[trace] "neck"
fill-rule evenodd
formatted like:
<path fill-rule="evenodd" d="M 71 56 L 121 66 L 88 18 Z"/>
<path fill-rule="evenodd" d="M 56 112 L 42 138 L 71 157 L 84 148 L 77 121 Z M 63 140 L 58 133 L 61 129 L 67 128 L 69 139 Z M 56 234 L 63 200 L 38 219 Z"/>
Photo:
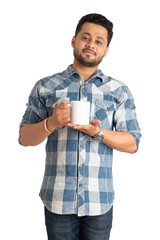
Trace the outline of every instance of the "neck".
<path fill-rule="evenodd" d="M 98 66 L 90 67 L 89 67 L 82 65 L 79 63 L 74 59 L 73 65 L 72 66 L 76 72 L 78 72 L 84 81 L 87 81 L 94 73 L 98 68 Z"/>

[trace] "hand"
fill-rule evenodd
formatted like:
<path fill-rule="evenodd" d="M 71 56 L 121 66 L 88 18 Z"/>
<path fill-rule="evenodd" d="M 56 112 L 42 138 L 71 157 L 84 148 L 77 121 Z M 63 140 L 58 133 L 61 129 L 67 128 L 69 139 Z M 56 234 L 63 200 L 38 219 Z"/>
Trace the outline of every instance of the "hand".
<path fill-rule="evenodd" d="M 91 136 L 95 136 L 99 131 L 99 127 L 98 126 L 101 122 L 100 120 L 96 119 L 91 121 L 90 121 L 89 125 L 76 125 L 69 123 L 65 124 L 65 126 L 78 130 L 87 134 Z"/>
<path fill-rule="evenodd" d="M 57 128 L 63 127 L 66 123 L 70 121 L 70 115 L 69 106 L 68 106 L 66 101 L 64 101 L 58 105 L 54 107 L 54 110 L 52 116 L 48 118 L 47 125 L 48 129 L 51 131 L 52 131 Z"/>

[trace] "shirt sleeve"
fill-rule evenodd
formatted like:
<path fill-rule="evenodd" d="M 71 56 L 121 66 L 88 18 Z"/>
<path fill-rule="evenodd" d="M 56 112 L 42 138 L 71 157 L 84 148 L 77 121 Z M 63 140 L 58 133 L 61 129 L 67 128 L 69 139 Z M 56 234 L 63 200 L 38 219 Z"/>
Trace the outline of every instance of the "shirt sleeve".
<path fill-rule="evenodd" d="M 134 103 L 134 99 L 132 94 L 128 88 L 129 87 L 125 87 L 124 90 L 124 94 L 121 101 L 120 101 L 115 112 L 114 119 L 114 123 L 115 131 L 130 132 L 128 133 L 132 134 L 136 141 L 137 146 L 137 150 L 138 149 L 141 136 L 141 131 L 138 124 L 136 112 L 135 113 L 136 108 Z"/>
<path fill-rule="evenodd" d="M 27 108 L 23 116 L 22 120 L 20 124 L 20 128 L 26 124 L 31 124 L 38 123 L 42 121 L 46 118 L 47 118 L 48 114 L 47 113 L 47 109 L 44 101 L 42 97 L 39 93 L 39 84 L 37 83 L 32 90 L 29 96 L 28 103 L 26 104 L 27 106 Z"/>

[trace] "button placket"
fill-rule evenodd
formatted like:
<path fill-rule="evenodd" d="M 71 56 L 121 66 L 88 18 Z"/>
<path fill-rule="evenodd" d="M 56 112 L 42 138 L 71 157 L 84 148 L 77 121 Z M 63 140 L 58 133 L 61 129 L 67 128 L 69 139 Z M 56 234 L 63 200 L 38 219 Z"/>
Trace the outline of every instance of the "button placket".
<path fill-rule="evenodd" d="M 85 160 L 85 138 L 82 133 L 80 133 L 79 146 L 79 155 L 78 172 L 78 209 L 79 209 L 84 205 L 85 201 L 84 191 L 85 181 L 85 173 L 84 169 L 85 165 L 84 166 Z"/>
<path fill-rule="evenodd" d="M 83 100 L 83 102 L 85 97 L 86 99 L 85 101 L 87 101 L 87 88 L 86 89 L 87 83 L 85 83 L 82 79 L 80 82 L 80 100 L 84 99 Z"/>

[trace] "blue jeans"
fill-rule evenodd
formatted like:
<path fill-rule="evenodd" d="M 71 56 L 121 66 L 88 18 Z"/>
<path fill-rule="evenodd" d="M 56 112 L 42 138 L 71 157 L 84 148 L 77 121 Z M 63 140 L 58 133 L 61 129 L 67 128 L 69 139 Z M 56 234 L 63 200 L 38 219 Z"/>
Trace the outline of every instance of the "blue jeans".
<path fill-rule="evenodd" d="M 52 213 L 45 208 L 45 220 L 48 237 L 48 240 L 109 240 L 111 228 L 112 228 L 112 226 L 113 206 L 106 214 L 98 216 L 89 216 L 79 217 L 76 215 L 60 215 Z"/>

